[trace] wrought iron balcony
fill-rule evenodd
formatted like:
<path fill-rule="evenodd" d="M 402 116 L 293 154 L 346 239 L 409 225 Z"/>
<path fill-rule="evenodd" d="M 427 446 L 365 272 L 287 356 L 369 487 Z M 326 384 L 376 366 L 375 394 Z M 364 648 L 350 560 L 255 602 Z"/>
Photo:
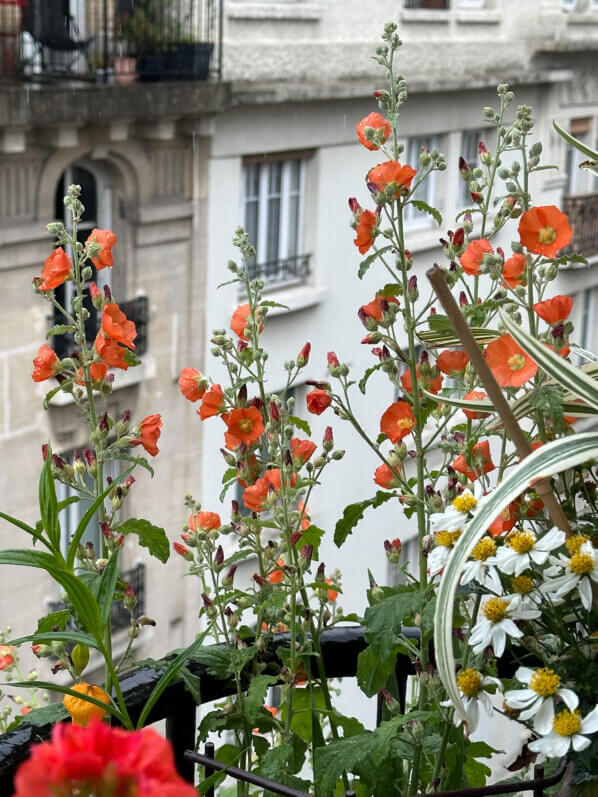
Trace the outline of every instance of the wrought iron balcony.
<path fill-rule="evenodd" d="M 409 9 L 433 9 L 448 10 L 450 7 L 450 0 L 405 0 L 404 8 Z"/>
<path fill-rule="evenodd" d="M 137 80 L 206 80 L 210 74 L 221 76 L 221 0 L 197 0 L 193 5 L 184 0 L 87 0 L 77 3 L 77 13 L 72 15 L 69 0 L 0 0 L 0 78 L 11 80 L 93 80 L 108 83 L 129 83 Z"/>
<path fill-rule="evenodd" d="M 588 194 L 563 196 L 563 212 L 568 215 L 569 223 L 573 230 L 573 238 L 571 244 L 561 254 L 576 252 L 588 257 L 598 254 L 598 192 Z"/>
<path fill-rule="evenodd" d="M 266 288 L 291 286 L 305 282 L 310 273 L 311 254 L 304 254 L 286 258 L 250 264 L 248 268 L 249 277 L 251 280 L 262 279 Z"/>

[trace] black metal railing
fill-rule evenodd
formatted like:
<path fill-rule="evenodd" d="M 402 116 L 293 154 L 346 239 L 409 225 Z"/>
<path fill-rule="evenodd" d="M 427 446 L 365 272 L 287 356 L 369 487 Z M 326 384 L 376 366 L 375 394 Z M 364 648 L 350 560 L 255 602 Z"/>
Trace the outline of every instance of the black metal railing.
<path fill-rule="evenodd" d="M 204 757 L 194 752 L 197 724 L 195 703 L 181 680 L 175 680 L 164 690 L 147 719 L 149 724 L 166 718 L 166 734 L 173 746 L 176 764 L 179 771 L 189 782 L 194 782 L 196 762 L 211 770 L 226 769 L 228 775 L 254 783 L 257 776 L 216 761 L 212 747 L 208 747 Z M 355 677 L 359 654 L 366 649 L 365 630 L 361 625 L 331 628 L 321 635 L 321 644 L 324 667 L 328 678 Z M 30 745 L 50 738 L 52 725 L 36 726 L 24 721 L 17 728 L 0 736 L 0 794 L 12 794 L 14 772 L 28 756 Z M 146 701 L 164 672 L 163 665 L 132 670 L 121 677 L 120 684 L 131 719 L 136 722 Z M 442 797 L 479 797 L 532 789 L 535 797 L 544 797 L 544 788 L 558 781 L 564 774 L 566 764 L 562 764 L 550 779 L 543 779 L 539 770 L 532 781 L 506 784 L 495 784 L 489 787 L 447 792 Z M 193 659 L 186 663 L 187 668 L 200 679 L 201 703 L 209 703 L 235 693 L 234 679 L 219 679 L 212 675 L 201 661 Z M 395 672 L 399 690 L 399 704 L 404 712 L 408 676 L 415 674 L 413 666 L 407 655 L 398 654 Z M 279 648 L 289 648 L 290 634 L 277 634 L 264 654 L 264 664 L 282 661 L 277 652 Z M 288 796 L 292 793 L 288 787 L 268 781 L 260 780 L 270 792 Z M 513 675 L 520 662 L 501 660 L 501 674 L 508 678 Z M 419 637 L 419 628 L 403 628 L 403 633 L 413 639 Z M 381 716 L 382 697 L 378 697 L 378 723 Z M 312 796 L 294 792 L 302 797 Z"/>
<path fill-rule="evenodd" d="M 311 254 L 302 254 L 283 259 L 279 259 L 258 263 L 253 263 L 248 266 L 249 279 L 260 279 L 264 281 L 265 287 L 292 285 L 305 282 L 310 273 L 310 266 Z"/>
<path fill-rule="evenodd" d="M 206 80 L 210 74 L 221 77 L 221 0 L 95 0 L 77 6 L 84 10 L 78 15 L 71 14 L 69 0 L 0 0 L 0 78 L 44 80 L 78 79 L 112 83 L 130 83 L 138 78 L 142 80 Z"/>
<path fill-rule="evenodd" d="M 450 7 L 450 0 L 405 0 L 404 8 L 409 9 L 433 9 L 448 10 Z"/>
<path fill-rule="evenodd" d="M 573 230 L 573 237 L 571 243 L 566 249 L 562 250 L 561 254 L 577 252 L 587 257 L 598 253 L 598 192 L 581 195 L 569 195 L 563 197 L 562 210 L 568 217 L 569 223 Z"/>

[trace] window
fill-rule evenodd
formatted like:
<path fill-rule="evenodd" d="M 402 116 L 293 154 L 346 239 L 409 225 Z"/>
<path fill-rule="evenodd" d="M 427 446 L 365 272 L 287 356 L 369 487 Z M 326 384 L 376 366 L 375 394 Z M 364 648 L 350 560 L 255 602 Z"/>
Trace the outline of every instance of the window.
<path fill-rule="evenodd" d="M 577 6 L 577 0 L 562 0 L 562 4 L 564 9 L 568 11 L 576 10 Z"/>
<path fill-rule="evenodd" d="M 403 6 L 407 9 L 450 9 L 450 0 L 405 0 L 405 5 Z"/>
<path fill-rule="evenodd" d="M 423 147 L 429 150 L 437 149 L 437 142 L 434 136 L 410 138 L 406 148 L 406 162 L 415 169 L 419 169 L 419 155 Z M 411 199 L 425 202 L 430 205 L 434 205 L 435 201 L 436 173 L 432 172 L 423 183 L 418 186 Z M 430 216 L 426 213 L 409 204 L 405 209 L 404 221 L 411 227 L 427 227 L 430 223 Z"/>
<path fill-rule="evenodd" d="M 263 279 L 266 286 L 277 286 L 304 282 L 309 273 L 309 256 L 302 253 L 302 225 L 305 170 L 305 158 L 299 156 L 287 159 L 246 158 L 244 162 L 243 181 L 244 226 L 257 252 L 255 261 L 250 267 L 250 277 Z"/>

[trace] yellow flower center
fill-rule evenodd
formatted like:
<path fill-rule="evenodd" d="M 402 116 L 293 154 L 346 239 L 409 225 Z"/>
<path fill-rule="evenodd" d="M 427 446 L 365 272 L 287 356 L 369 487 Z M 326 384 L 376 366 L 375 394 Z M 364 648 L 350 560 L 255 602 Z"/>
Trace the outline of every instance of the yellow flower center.
<path fill-rule="evenodd" d="M 581 727 L 581 720 L 580 713 L 576 710 L 572 712 L 568 709 L 563 709 L 553 718 L 553 730 L 558 734 L 562 736 L 572 736 L 580 731 Z"/>
<path fill-rule="evenodd" d="M 527 553 L 534 548 L 536 541 L 536 535 L 530 531 L 524 531 L 520 532 L 516 532 L 510 536 L 506 543 L 519 554 Z"/>
<path fill-rule="evenodd" d="M 569 567 L 572 572 L 579 575 L 587 575 L 592 572 L 594 565 L 594 559 L 592 555 L 587 553 L 576 553 L 569 559 Z"/>
<path fill-rule="evenodd" d="M 455 498 L 452 503 L 455 508 L 462 513 L 466 513 L 471 511 L 477 504 L 477 500 L 471 493 L 467 493 L 462 495 Z"/>
<path fill-rule="evenodd" d="M 495 554 L 497 546 L 493 540 L 489 538 L 483 538 L 474 548 L 471 555 L 474 560 L 479 561 L 484 561 Z"/>
<path fill-rule="evenodd" d="M 571 555 L 579 553 L 580 549 L 583 544 L 589 540 L 588 536 L 582 535 L 575 535 L 575 536 L 568 538 L 565 543 L 566 547 Z"/>
<path fill-rule="evenodd" d="M 529 687 L 539 695 L 543 696 L 554 695 L 559 687 L 561 679 L 559 675 L 549 668 L 543 668 L 535 671 L 530 680 Z"/>
<path fill-rule="evenodd" d="M 466 697 L 474 697 L 478 694 L 482 687 L 482 680 L 479 672 L 471 668 L 466 668 L 457 675 L 457 683 L 459 688 Z"/>
<path fill-rule="evenodd" d="M 458 539 L 462 532 L 461 530 L 451 532 L 447 531 L 441 531 L 436 533 L 435 537 L 437 545 L 445 547 L 451 547 Z"/>
<path fill-rule="evenodd" d="M 407 418 L 400 418 L 396 423 L 397 427 L 402 430 L 405 429 L 411 429 L 413 425 L 413 421 L 411 419 Z"/>
<path fill-rule="evenodd" d="M 538 231 L 538 239 L 540 243 L 545 244 L 550 244 L 555 240 L 556 236 L 556 232 L 554 228 L 546 226 L 542 228 Z"/>
<path fill-rule="evenodd" d="M 249 418 L 245 418 L 240 421 L 238 425 L 241 432 L 245 433 L 247 432 L 251 432 L 253 427 L 253 422 Z"/>
<path fill-rule="evenodd" d="M 501 599 L 496 597 L 493 597 L 488 600 L 485 603 L 482 610 L 486 618 L 492 622 L 497 623 L 507 617 L 510 601 L 505 599 Z"/>
<path fill-rule="evenodd" d="M 513 588 L 516 593 L 524 595 L 530 593 L 533 589 L 534 585 L 532 580 L 529 576 L 521 575 L 513 578 L 512 583 Z"/>
<path fill-rule="evenodd" d="M 517 353 L 508 358 L 507 363 L 509 368 L 514 371 L 518 371 L 522 369 L 525 365 L 525 358 L 523 354 Z"/>

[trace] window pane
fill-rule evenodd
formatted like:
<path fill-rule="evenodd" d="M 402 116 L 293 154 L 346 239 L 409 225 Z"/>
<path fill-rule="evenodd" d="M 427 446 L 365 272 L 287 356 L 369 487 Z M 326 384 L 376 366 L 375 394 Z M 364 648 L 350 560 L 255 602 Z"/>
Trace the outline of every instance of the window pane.
<path fill-rule="evenodd" d="M 268 221 L 267 244 L 266 261 L 278 260 L 279 256 L 280 222 L 280 198 L 273 197 L 268 200 Z"/>
<path fill-rule="evenodd" d="M 296 160 L 289 163 L 289 167 L 290 173 L 290 192 L 298 192 L 300 188 L 300 172 L 301 160 Z"/>
<path fill-rule="evenodd" d="M 288 257 L 293 257 L 299 254 L 298 249 L 298 235 L 299 213 L 299 195 L 289 197 L 289 218 L 288 241 Z"/>
<path fill-rule="evenodd" d="M 282 162 L 276 162 L 269 165 L 269 172 L 268 191 L 269 195 L 279 195 L 281 190 Z"/>

